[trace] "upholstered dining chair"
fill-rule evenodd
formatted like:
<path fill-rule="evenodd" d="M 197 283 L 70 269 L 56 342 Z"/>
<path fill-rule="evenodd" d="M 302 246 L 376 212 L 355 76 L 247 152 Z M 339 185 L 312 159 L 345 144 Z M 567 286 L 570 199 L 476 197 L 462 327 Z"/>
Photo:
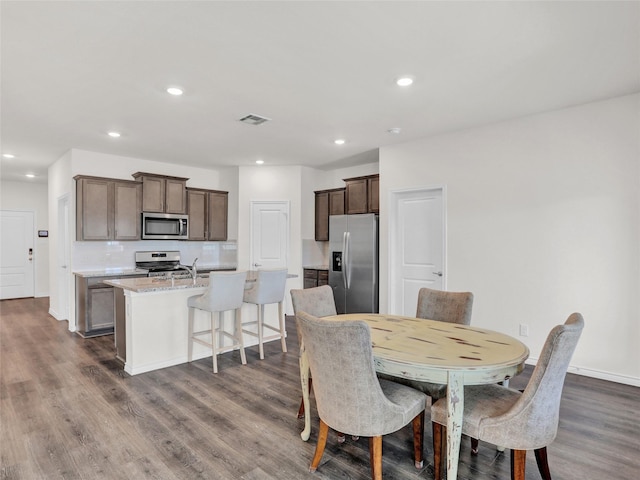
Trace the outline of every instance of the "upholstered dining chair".
<path fill-rule="evenodd" d="M 323 317 L 337 314 L 333 290 L 329 285 L 322 286 L 304 289 L 293 289 L 290 291 L 294 313 L 295 316 L 299 312 L 304 312 L 317 317 Z M 304 403 L 301 401 L 298 413 L 298 418 L 304 417 Z M 301 330 L 297 329 L 299 345 L 302 346 Z M 309 381 L 309 392 L 313 386 L 311 385 L 312 381 L 310 376 Z"/>
<path fill-rule="evenodd" d="M 397 431 L 411 422 L 413 427 L 414 449 L 414 460 L 417 468 L 421 468 L 423 463 L 422 452 L 425 398 L 423 393 L 399 384 L 378 379 L 375 372 L 371 339 L 369 327 L 364 321 L 330 321 L 301 312 L 296 315 L 297 326 L 301 331 L 306 353 L 314 380 L 314 390 L 320 423 L 317 445 L 309 470 L 313 472 L 317 469 L 324 451 L 329 428 L 355 436 L 370 436 L 370 455 L 372 479 L 382 480 L 382 436 Z"/>
<path fill-rule="evenodd" d="M 213 372 L 218 373 L 217 354 L 239 348 L 242 364 L 246 364 L 246 359 L 241 329 L 241 310 L 247 273 L 245 270 L 239 272 L 210 272 L 209 277 L 209 287 L 204 294 L 188 297 L 187 304 L 189 310 L 188 319 L 188 361 L 192 362 L 194 342 L 210 347 L 212 354 Z M 210 327 L 204 330 L 194 331 L 194 316 L 196 309 L 209 312 Z M 225 331 L 222 324 L 224 311 L 234 310 L 234 327 L 233 334 Z M 221 337 L 227 337 L 233 339 L 233 344 L 226 346 L 222 346 L 222 340 L 217 344 L 216 339 L 216 332 Z M 201 339 L 202 335 L 211 337 L 211 342 Z M 214 318 L 215 312 L 218 317 L 218 327 Z"/>
<path fill-rule="evenodd" d="M 559 419 L 559 409 L 562 390 L 568 366 L 584 326 L 582 314 L 572 313 L 564 324 L 554 327 L 549 334 L 527 386 L 522 392 L 494 384 L 465 387 L 462 433 L 481 440 L 511 449 L 511 480 L 525 480 L 526 450 L 534 450 L 539 471 L 544 480 L 551 480 L 546 448 L 556 437 Z M 441 479 L 442 441 L 446 434 L 446 401 L 442 399 L 435 402 L 430 409 L 433 429 L 435 480 Z"/>
<path fill-rule="evenodd" d="M 437 290 L 426 288 L 420 288 L 418 295 L 417 310 L 416 317 L 421 318 L 465 325 L 470 325 L 474 298 L 472 292 L 453 292 Z"/>
<path fill-rule="evenodd" d="M 244 327 L 252 325 L 256 325 L 257 331 L 244 328 L 243 332 L 247 334 L 258 338 L 259 351 L 260 359 L 264 359 L 264 341 L 272 340 L 278 338 L 280 339 L 283 352 L 287 352 L 285 322 L 283 305 L 288 271 L 285 269 L 262 269 L 257 271 L 257 279 L 244 293 L 244 302 L 257 305 L 258 309 L 257 321 L 242 322 Z M 278 303 L 278 327 L 274 327 L 264 322 L 264 313 L 266 304 L 274 304 Z M 278 333 L 268 336 L 264 336 L 265 328 Z"/>

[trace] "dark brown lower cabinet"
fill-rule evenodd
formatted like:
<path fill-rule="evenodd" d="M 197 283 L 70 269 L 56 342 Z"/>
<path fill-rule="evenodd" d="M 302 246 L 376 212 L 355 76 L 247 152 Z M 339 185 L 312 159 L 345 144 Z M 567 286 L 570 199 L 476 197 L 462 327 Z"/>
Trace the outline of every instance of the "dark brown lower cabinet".
<path fill-rule="evenodd" d="M 320 269 L 304 268 L 303 271 L 304 280 L 303 284 L 304 288 L 311 288 L 324 285 L 328 285 L 328 269 Z"/>

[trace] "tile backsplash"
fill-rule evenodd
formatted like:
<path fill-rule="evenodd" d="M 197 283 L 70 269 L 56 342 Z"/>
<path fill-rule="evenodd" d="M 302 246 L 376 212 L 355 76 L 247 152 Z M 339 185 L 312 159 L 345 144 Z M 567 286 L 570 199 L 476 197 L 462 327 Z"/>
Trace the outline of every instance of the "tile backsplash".
<path fill-rule="evenodd" d="M 328 264 L 328 254 L 329 242 L 321 242 L 310 239 L 302 239 L 302 266 L 319 266 Z"/>
<path fill-rule="evenodd" d="M 71 254 L 73 271 L 99 270 L 106 269 L 129 269 L 135 267 L 135 251 L 162 250 L 178 250 L 181 254 L 181 263 L 185 265 L 191 265 L 196 257 L 198 266 L 237 266 L 237 242 L 183 242 L 170 240 L 168 241 L 152 241 L 120 242 L 114 241 L 98 242 L 87 242 L 77 241 L 73 242 Z"/>

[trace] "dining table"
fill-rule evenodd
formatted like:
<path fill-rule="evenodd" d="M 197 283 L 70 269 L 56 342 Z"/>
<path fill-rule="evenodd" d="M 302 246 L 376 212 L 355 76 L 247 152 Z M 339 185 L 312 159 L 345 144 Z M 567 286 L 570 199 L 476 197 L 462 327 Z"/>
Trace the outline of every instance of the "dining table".
<path fill-rule="evenodd" d="M 375 368 L 378 373 L 413 380 L 447 385 L 447 479 L 457 479 L 459 451 L 461 441 L 464 404 L 464 386 L 487 384 L 502 382 L 520 373 L 529 354 L 529 348 L 517 339 L 505 334 L 482 328 L 412 317 L 384 314 L 359 313 L 321 317 L 325 320 L 337 321 L 360 320 L 366 322 L 370 329 Z M 309 365 L 303 345 L 300 347 L 300 372 L 305 415 L 305 426 L 300 436 L 306 442 L 310 437 L 309 379 Z"/>

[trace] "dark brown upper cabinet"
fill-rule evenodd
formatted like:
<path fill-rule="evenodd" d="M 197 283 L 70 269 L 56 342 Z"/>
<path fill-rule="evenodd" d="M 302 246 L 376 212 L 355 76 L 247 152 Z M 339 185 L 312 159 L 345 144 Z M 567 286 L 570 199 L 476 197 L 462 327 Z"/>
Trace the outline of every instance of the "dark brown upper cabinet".
<path fill-rule="evenodd" d="M 141 182 L 88 176 L 77 176 L 73 179 L 76 180 L 76 239 L 81 241 L 94 240 L 139 240 L 141 224 L 140 217 L 142 202 L 142 187 Z"/>
<path fill-rule="evenodd" d="M 344 179 L 346 185 L 345 204 L 345 214 L 379 213 L 379 175 L 370 175 L 367 176 Z"/>
<path fill-rule="evenodd" d="M 189 224 L 189 240 L 212 241 L 223 241 L 227 240 L 228 205 L 228 192 L 190 188 L 187 189 Z"/>
<path fill-rule="evenodd" d="M 168 176 L 142 172 L 137 172 L 132 175 L 136 180 L 141 181 L 143 186 L 142 190 L 143 194 L 142 206 L 143 212 L 186 214 L 187 212 L 186 178 Z"/>
<path fill-rule="evenodd" d="M 339 215 L 345 213 L 345 188 L 336 188 L 338 189 L 323 190 L 315 192 L 315 241 L 329 241 L 329 215 Z"/>

